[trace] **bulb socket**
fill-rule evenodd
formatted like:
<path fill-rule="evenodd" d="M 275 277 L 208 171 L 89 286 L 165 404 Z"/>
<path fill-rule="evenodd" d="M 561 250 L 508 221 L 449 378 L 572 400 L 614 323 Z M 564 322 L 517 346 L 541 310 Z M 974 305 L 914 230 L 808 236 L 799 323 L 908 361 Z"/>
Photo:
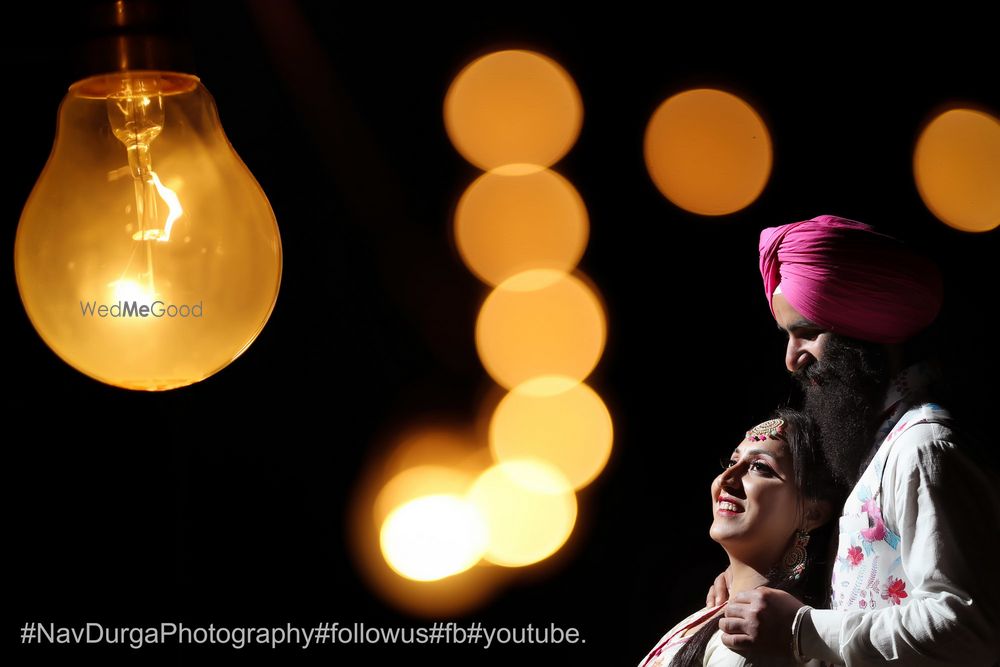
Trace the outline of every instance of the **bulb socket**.
<path fill-rule="evenodd" d="M 85 15 L 82 22 L 86 27 L 82 58 L 77 59 L 77 79 L 99 74 L 135 70 L 158 70 L 195 74 L 193 50 L 190 40 L 189 3 L 185 2 L 158 0 L 94 0 L 79 7 Z"/>

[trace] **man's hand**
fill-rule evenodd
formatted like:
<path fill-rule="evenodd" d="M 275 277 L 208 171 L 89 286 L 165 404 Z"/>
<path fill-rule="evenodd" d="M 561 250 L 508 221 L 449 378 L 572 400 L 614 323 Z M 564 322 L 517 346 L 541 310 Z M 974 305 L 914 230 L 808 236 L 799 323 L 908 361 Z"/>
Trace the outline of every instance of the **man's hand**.
<path fill-rule="evenodd" d="M 796 613 L 804 604 L 787 592 L 763 587 L 735 594 L 728 604 L 724 616 L 719 622 L 723 644 L 741 655 L 757 657 L 778 656 L 785 658 L 791 657 L 791 628 Z"/>
<path fill-rule="evenodd" d="M 729 596 L 729 589 L 731 582 L 731 573 L 730 568 L 728 568 L 716 578 L 714 584 L 710 588 L 706 598 L 706 607 L 714 607 L 726 602 Z"/>

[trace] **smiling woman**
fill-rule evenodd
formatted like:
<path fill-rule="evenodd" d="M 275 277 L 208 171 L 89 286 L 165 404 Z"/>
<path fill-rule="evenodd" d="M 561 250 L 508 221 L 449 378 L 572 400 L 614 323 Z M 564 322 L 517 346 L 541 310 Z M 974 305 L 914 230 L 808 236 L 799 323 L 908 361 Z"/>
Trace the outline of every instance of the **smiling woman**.
<path fill-rule="evenodd" d="M 730 560 L 731 592 L 735 593 L 764 585 L 793 592 L 802 598 L 816 602 L 827 596 L 826 584 L 829 580 L 823 558 L 829 539 L 829 522 L 833 509 L 842 502 L 846 490 L 837 486 L 820 454 L 815 424 L 803 413 L 780 407 L 770 419 L 749 430 L 730 456 L 722 460 L 723 470 L 711 484 L 713 522 L 708 534 L 726 550 Z M 711 665 L 743 665 L 744 659 L 722 644 L 719 623 L 724 605 L 703 608 L 683 620 L 666 633 L 640 663 L 640 667 Z"/>

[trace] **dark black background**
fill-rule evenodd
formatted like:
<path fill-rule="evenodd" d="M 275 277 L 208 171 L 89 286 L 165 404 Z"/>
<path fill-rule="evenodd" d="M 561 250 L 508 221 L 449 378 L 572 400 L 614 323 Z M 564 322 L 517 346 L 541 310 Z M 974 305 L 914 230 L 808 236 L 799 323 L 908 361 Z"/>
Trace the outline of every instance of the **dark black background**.
<path fill-rule="evenodd" d="M 451 79 L 474 57 L 502 48 L 534 48 L 560 61 L 578 84 L 586 111 L 580 141 L 556 168 L 577 186 L 589 209 L 592 237 L 580 267 L 600 289 L 609 317 L 608 347 L 590 382 L 608 403 L 616 426 L 615 451 L 603 475 L 579 495 L 580 518 L 570 543 L 538 574 L 508 587 L 483 608 L 453 620 L 512 626 L 553 622 L 578 627 L 588 643 L 573 647 L 294 649 L 118 649 L 29 647 L 19 665 L 111 658 L 142 665 L 314 660 L 340 665 L 424 659 L 443 664 L 572 661 L 576 664 L 636 664 L 667 627 L 698 607 L 726 555 L 709 537 L 709 485 L 720 455 L 789 394 L 781 337 L 770 318 L 756 265 L 759 229 L 828 213 L 869 222 L 934 254 L 946 272 L 946 317 L 974 414 L 992 394 L 997 234 L 965 235 L 938 223 L 920 202 L 912 177 L 912 148 L 922 125 L 948 102 L 1000 109 L 996 50 L 983 17 L 955 12 L 926 17 L 849 11 L 767 14 L 610 4 L 591 10 L 534 3 L 352 8 L 319 2 L 204 3 L 190 7 L 191 40 L 201 80 L 215 96 L 227 135 L 269 196 L 283 236 L 284 272 L 276 310 L 257 341 L 233 365 L 195 386 L 162 394 L 133 393 L 98 384 L 61 362 L 36 335 L 20 304 L 11 261 L 3 289 L 6 329 L 5 447 L 8 638 L 26 621 L 136 625 L 174 619 L 229 625 L 339 620 L 398 626 L 425 622 L 392 609 L 363 584 L 347 552 L 346 519 L 353 487 L 378 444 L 428 414 L 469 422 L 492 385 L 474 353 L 473 322 L 485 290 L 458 260 L 448 230 L 456 201 L 478 172 L 454 151 L 443 129 L 442 101 Z M 646 173 L 641 150 L 644 126 L 659 103 L 674 92 L 701 86 L 725 88 L 752 103 L 768 124 L 776 150 L 772 178 L 758 202 L 734 215 L 708 220 L 680 211 L 659 194 Z M 17 219 L 52 145 L 57 107 L 75 73 L 73 14 L 48 5 L 22 7 L 5 20 L 3 256 L 12 258 Z"/>

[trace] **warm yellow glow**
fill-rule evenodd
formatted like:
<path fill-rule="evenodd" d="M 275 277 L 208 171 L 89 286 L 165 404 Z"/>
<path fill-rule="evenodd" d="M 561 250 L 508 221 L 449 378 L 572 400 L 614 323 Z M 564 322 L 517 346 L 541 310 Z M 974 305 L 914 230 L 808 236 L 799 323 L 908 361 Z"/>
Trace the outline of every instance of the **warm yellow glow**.
<path fill-rule="evenodd" d="M 465 494 L 475 479 L 474 475 L 456 468 L 442 465 L 420 465 L 402 471 L 389 480 L 378 494 L 374 504 L 374 521 L 381 526 L 385 519 L 393 510 L 406 503 L 423 496 L 446 494 L 460 496 Z"/>
<path fill-rule="evenodd" d="M 183 213 L 183 208 L 175 192 L 163 185 L 159 177 L 154 171 L 150 171 L 151 180 L 158 194 L 168 206 L 168 214 L 163 229 L 148 229 L 133 233 L 133 240 L 146 240 L 169 241 L 170 233 L 174 223 Z"/>
<path fill-rule="evenodd" d="M 582 199 L 572 184 L 555 172 L 545 169 L 525 175 L 513 176 L 487 172 L 471 184 L 458 203 L 454 225 L 457 247 L 467 266 L 484 282 L 495 285 L 516 274 L 530 269 L 545 268 L 566 272 L 574 268 L 582 255 L 587 242 L 589 227 L 587 213 Z"/>
<path fill-rule="evenodd" d="M 368 587 L 382 599 L 410 615 L 426 617 L 452 616 L 467 612 L 483 604 L 514 573 L 504 568 L 491 567 L 486 563 L 436 580 L 415 580 L 402 575 L 387 562 L 381 543 L 382 531 L 389 514 L 402 506 L 426 496 L 464 497 L 478 475 L 492 464 L 485 433 L 446 420 L 426 418 L 386 440 L 370 443 L 369 451 L 373 454 L 357 477 L 348 507 L 348 543 L 354 569 Z"/>
<path fill-rule="evenodd" d="M 466 612 L 480 606 L 492 596 L 504 579 L 509 578 L 509 571 L 498 567 L 475 566 L 456 574 L 433 580 L 415 580 L 402 575 L 387 562 L 380 543 L 381 526 L 371 526 L 368 513 L 353 512 L 350 516 L 349 546 L 354 568 L 361 576 L 363 582 L 382 599 L 411 615 L 431 617 L 438 617 Z M 352 506 L 365 504 L 363 499 L 354 498 Z"/>
<path fill-rule="evenodd" d="M 140 285 L 131 280 L 124 279 L 115 281 L 108 285 L 113 291 L 113 299 L 116 301 L 136 301 L 144 305 L 151 304 L 155 298 L 155 294 L 150 293 Z"/>
<path fill-rule="evenodd" d="M 457 574 L 472 567 L 483 557 L 487 543 L 487 530 L 483 518 L 474 506 L 461 497 L 443 494 L 420 497 L 397 508 L 386 519 L 380 533 L 380 544 L 384 557 L 391 567 L 404 577 L 420 581 L 430 581 Z"/>
<path fill-rule="evenodd" d="M 613 438 L 612 418 L 601 398 L 586 384 L 576 383 L 554 394 L 549 389 L 555 385 L 547 378 L 540 378 L 516 387 L 498 405 L 490 427 L 490 446 L 496 460 L 501 462 L 534 457 L 543 460 L 559 469 L 576 490 L 586 486 L 603 470 L 610 456 Z"/>
<path fill-rule="evenodd" d="M 512 163 L 492 168 L 489 172 L 497 175 L 506 176 L 519 176 L 530 175 L 548 169 L 547 167 L 529 163 Z"/>
<path fill-rule="evenodd" d="M 740 98 L 720 90 L 696 89 L 680 93 L 664 101 L 654 113 L 647 125 L 644 142 L 644 155 L 648 171 L 655 185 L 671 202 L 684 209 L 698 214 L 714 216 L 732 213 L 748 206 L 759 196 L 768 181 L 772 164 L 772 148 L 770 136 L 762 119 L 752 107 Z"/>
<path fill-rule="evenodd" d="M 928 124 L 918 140 L 914 154 L 914 170 L 917 187 L 925 204 L 936 217 L 953 228 L 969 232 L 985 232 L 997 228 L 1000 223 L 1000 119 L 985 112 L 969 109 L 953 109 L 939 115 Z"/>
<path fill-rule="evenodd" d="M 476 324 L 476 344 L 482 363 L 494 380 L 508 389 L 541 375 L 557 375 L 579 380 L 585 379 L 594 368 L 602 353 L 606 337 L 606 325 L 603 309 L 595 293 L 577 277 L 552 270 L 531 270 L 509 278 L 494 289 L 482 305 Z"/>
<path fill-rule="evenodd" d="M 62 104 L 53 152 L 25 207 L 16 233 L 15 264 L 18 286 L 27 314 L 44 341 L 66 362 L 97 380 L 129 389 L 164 390 L 198 382 L 229 364 L 252 343 L 270 316 L 277 295 L 281 270 L 281 247 L 276 223 L 267 199 L 224 135 L 211 96 L 194 76 L 156 72 L 131 72 L 95 77 L 73 84 Z"/>
<path fill-rule="evenodd" d="M 470 490 L 468 497 L 486 520 L 489 538 L 486 559 L 496 564 L 512 567 L 528 565 L 547 558 L 562 546 L 570 536 L 576 521 L 577 509 L 576 497 L 568 480 L 554 467 L 544 462 L 528 459 L 503 463 L 492 467 L 482 474 Z"/>
<path fill-rule="evenodd" d="M 446 129 L 456 149 L 469 161 L 484 170 L 519 163 L 548 167 L 558 161 L 575 142 L 582 124 L 582 105 L 580 95 L 571 77 L 558 63 L 538 53 L 521 50 L 506 50 L 489 54 L 469 64 L 456 76 L 445 97 L 444 116 Z"/>
<path fill-rule="evenodd" d="M 450 474 L 459 473 L 475 477 L 492 462 L 484 440 L 470 432 L 467 425 L 437 419 L 415 424 L 383 445 L 390 451 L 383 473 L 387 479 L 403 474 L 413 474 L 414 470 L 447 470 Z M 394 503 L 398 504 L 415 496 L 411 496 Z M 416 495 L 430 495 L 426 491 Z"/>

